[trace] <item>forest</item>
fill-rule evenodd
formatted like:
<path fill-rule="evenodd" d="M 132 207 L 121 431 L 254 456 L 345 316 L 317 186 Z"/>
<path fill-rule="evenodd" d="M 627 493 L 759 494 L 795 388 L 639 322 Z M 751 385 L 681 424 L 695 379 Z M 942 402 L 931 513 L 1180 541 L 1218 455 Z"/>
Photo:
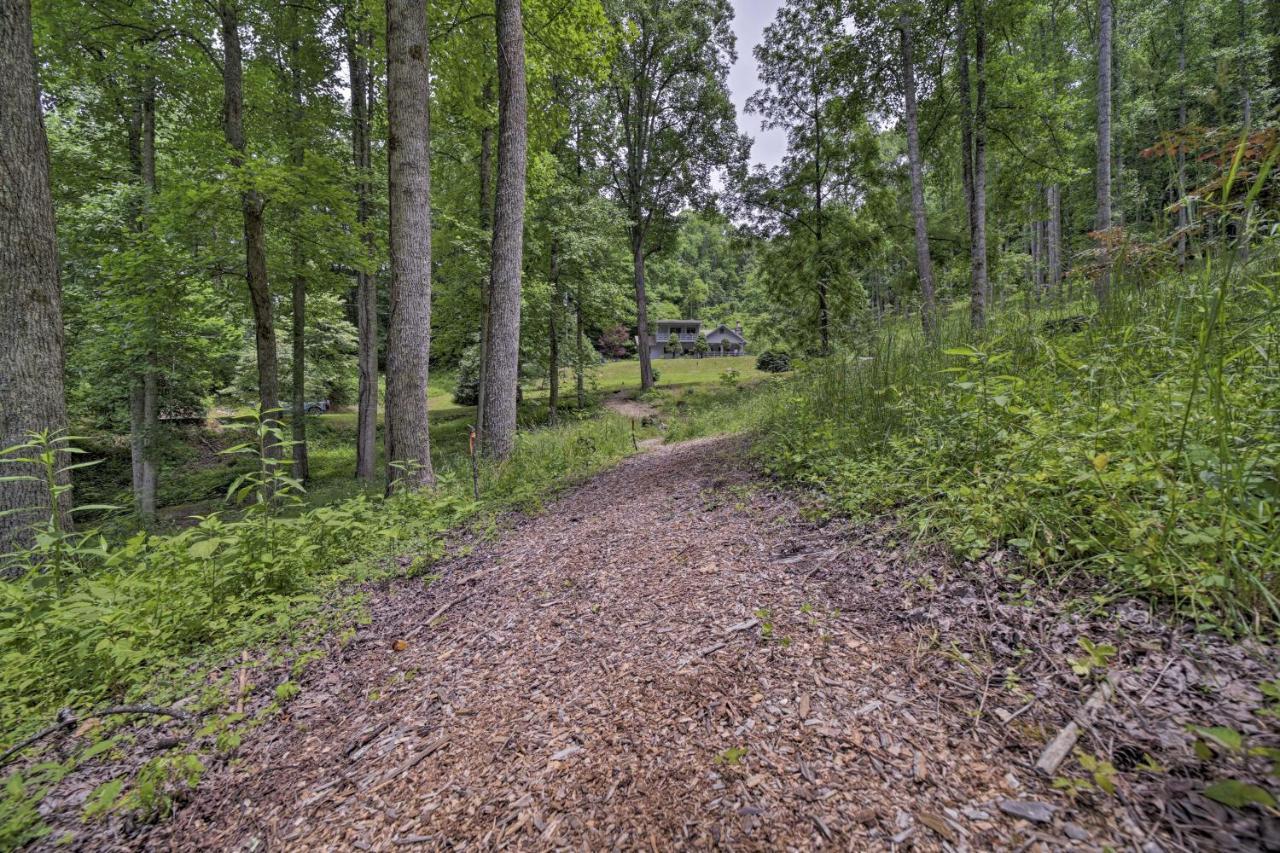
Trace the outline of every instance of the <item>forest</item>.
<path fill-rule="evenodd" d="M 0 698 L 0 847 L 428 846 L 631 847 L 1021 849 L 1277 849 L 1280 723 L 1280 0 L 528 0 L 0 0 Z M 852 679 L 877 673 L 872 646 L 890 658 L 878 693 L 853 693 Z M 278 764 L 298 768 L 300 795 L 267 777 Z M 234 791 L 250 782 L 261 812 L 239 814 Z M 728 329 L 746 344 L 732 356 L 707 341 Z M 657 328 L 670 320 L 701 324 L 686 342 Z M 508 757 L 475 746 L 509 729 Z M 364 816 L 312 825 L 308 808 Z M 750 92 L 729 85 L 744 62 L 755 70 Z M 410 821 L 370 803 L 395 800 L 419 816 Z"/>

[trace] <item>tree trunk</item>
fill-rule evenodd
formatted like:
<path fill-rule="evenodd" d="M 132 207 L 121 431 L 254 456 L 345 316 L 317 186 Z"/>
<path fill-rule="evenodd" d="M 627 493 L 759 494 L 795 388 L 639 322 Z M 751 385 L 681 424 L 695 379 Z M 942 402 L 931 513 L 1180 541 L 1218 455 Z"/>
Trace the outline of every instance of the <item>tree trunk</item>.
<path fill-rule="evenodd" d="M 1183 141 L 1179 137 L 1176 158 L 1176 173 L 1178 200 L 1177 219 L 1177 259 L 1179 271 L 1185 270 L 1187 256 L 1188 240 L 1187 230 L 1190 222 L 1190 200 L 1187 193 L 1186 178 L 1186 158 Z M 1187 123 L 1187 108 L 1185 87 L 1186 63 L 1186 0 L 1182 0 L 1179 4 L 1178 35 L 1178 70 L 1179 74 L 1178 113 L 1177 119 L 1179 134 L 1184 133 Z"/>
<path fill-rule="evenodd" d="M 484 446 L 485 414 L 485 393 L 487 386 L 487 356 L 491 301 L 490 278 L 492 274 L 492 260 L 491 256 L 489 274 L 480 279 L 480 300 L 481 314 L 478 367 L 478 385 L 476 423 L 476 438 L 482 448 Z M 479 182 L 478 218 L 481 232 L 489 231 L 492 225 L 493 199 L 491 185 L 493 128 L 487 121 L 481 131 L 480 155 L 478 164 Z M 486 77 L 481 94 L 482 106 L 487 116 L 492 99 L 492 83 Z"/>
<path fill-rule="evenodd" d="M 1046 192 L 1047 213 L 1048 217 L 1046 229 L 1048 280 L 1048 287 L 1055 295 L 1060 290 L 1063 273 L 1061 255 L 1061 222 L 1060 189 L 1056 183 L 1048 185 Z"/>
<path fill-rule="evenodd" d="M 427 394 L 430 343 L 431 243 L 429 116 L 430 87 L 426 7 L 418 0 L 387 0 L 388 147 L 390 267 L 390 314 L 387 342 L 387 392 L 385 425 L 388 492 L 397 487 L 412 489 L 434 484 L 428 419 Z"/>
<path fill-rule="evenodd" d="M 1250 30 L 1246 0 L 1236 0 L 1239 21 L 1240 77 L 1242 127 L 1244 132 L 1248 133 L 1252 122 L 1252 100 L 1249 82 L 1250 74 L 1248 58 L 1247 42 Z"/>
<path fill-rule="evenodd" d="M 1280 0 L 1266 0 L 1264 19 L 1269 22 L 1269 34 L 1271 38 L 1271 51 L 1268 59 L 1270 84 L 1273 90 L 1280 90 Z"/>
<path fill-rule="evenodd" d="M 977 218 L 975 208 L 973 146 L 973 120 L 972 97 L 969 72 L 968 13 L 964 0 L 957 3 L 958 12 L 957 29 L 961 123 L 962 186 L 965 199 L 969 241 L 970 263 L 970 311 L 971 325 L 979 329 L 985 324 L 985 289 L 978 284 L 977 271 L 973 266 L 974 248 L 977 243 L 975 232 Z"/>
<path fill-rule="evenodd" d="M 356 303 L 358 338 L 358 397 L 357 402 L 356 479 L 368 482 L 376 478 L 376 428 L 378 401 L 378 341 L 377 286 L 376 277 L 365 268 L 357 270 Z M 371 188 L 370 178 L 371 160 L 370 114 L 372 110 L 373 80 L 368 68 L 367 53 L 372 47 L 372 33 L 363 19 L 347 36 L 348 62 L 352 95 L 352 144 L 353 162 L 356 172 L 356 221 L 366 252 L 366 262 L 375 256 L 374 236 L 369 229 Z"/>
<path fill-rule="evenodd" d="M 149 526 L 155 521 L 157 470 L 156 448 L 158 423 L 158 367 L 156 363 L 153 318 L 148 316 L 147 344 L 140 371 L 134 376 L 130 393 L 130 442 L 133 490 L 135 510 L 143 524 Z M 135 118 L 130 130 L 130 149 L 136 153 L 133 164 L 144 196 L 135 221 L 135 230 L 142 235 L 147 227 L 147 216 L 156 188 L 155 77 L 148 72 L 141 85 Z"/>
<path fill-rule="evenodd" d="M 29 0 L 5 0 L 0 5 L 0 160 L 4 165 L 4 179 L 0 181 L 0 306 L 0 418 L 0 450 L 26 442 L 29 433 L 40 431 L 66 433 L 67 419 L 63 382 L 63 330 L 53 204 L 50 190 L 48 150 L 40 109 Z M 0 480 L 0 553 L 7 553 L 31 543 L 30 526 L 48 520 L 52 511 L 65 529 L 70 527 L 70 494 L 65 492 L 57 507 L 50 507 L 44 482 Z M 37 466 L 6 464 L 4 476 L 43 475 Z"/>
<path fill-rule="evenodd" d="M 559 241 L 552 237 L 550 250 L 551 256 L 550 282 L 552 286 L 549 310 L 549 359 L 548 363 L 549 389 L 548 417 L 549 423 L 553 425 L 557 422 L 559 397 L 559 326 L 558 321 L 561 308 L 561 297 L 559 275 Z"/>
<path fill-rule="evenodd" d="M 241 202 L 246 260 L 246 277 L 254 319 L 260 407 L 265 420 L 274 426 L 279 426 L 279 394 L 276 339 L 265 249 L 264 200 L 258 190 L 241 191 Z M 231 152 L 230 163 L 236 171 L 244 167 L 246 147 L 243 126 L 243 68 L 237 9 L 232 0 L 220 0 L 218 8 L 223 44 L 223 133 Z M 279 456 L 279 448 L 274 439 L 268 439 L 267 455 Z"/>
<path fill-rule="evenodd" d="M 985 62 L 986 40 L 985 23 L 983 15 L 983 0 L 974 0 L 974 23 L 976 94 L 974 125 L 973 217 L 971 251 L 971 296 L 975 306 L 971 313 L 971 321 L 976 329 L 984 326 L 992 294 L 987 271 L 986 212 L 986 117 L 987 108 Z"/>
<path fill-rule="evenodd" d="M 305 339 L 306 277 L 304 273 L 305 259 L 300 235 L 295 232 L 292 237 L 291 257 L 292 275 L 291 287 L 292 407 L 291 419 L 292 457 L 292 476 L 304 484 L 309 478 L 309 462 L 306 432 Z M 305 141 L 302 135 L 303 103 L 301 68 L 301 44 L 299 39 L 295 9 L 291 13 L 295 32 L 290 44 L 291 101 L 292 121 L 290 144 L 290 165 L 300 174 L 305 162 Z"/>
<path fill-rule="evenodd" d="M 632 241 L 633 265 L 633 279 L 637 309 L 638 352 L 641 370 L 641 391 L 652 389 L 654 383 L 650 354 L 647 312 L 647 301 L 645 289 L 645 261 L 643 247 L 643 236 L 633 226 Z"/>
<path fill-rule="evenodd" d="M 815 221 L 814 226 L 816 259 L 818 264 L 817 279 L 818 315 L 821 351 L 824 356 L 830 353 L 829 283 L 829 272 L 823 243 L 822 140 L 821 105 L 819 93 L 815 85 L 813 100 L 815 170 L 814 179 L 815 201 Z"/>
<path fill-rule="evenodd" d="M 918 273 L 920 281 L 922 305 L 921 310 L 922 324 L 927 337 L 934 338 L 937 332 L 936 302 L 926 223 L 921 155 L 920 150 L 912 45 L 912 23 L 905 14 L 899 20 L 901 39 L 901 71 L 907 130 L 908 156 L 911 185 L 911 199 Z"/>
<path fill-rule="evenodd" d="M 500 459 L 508 457 L 514 448 L 516 427 L 520 326 L 523 221 L 524 214 L 527 131 L 527 103 L 521 0 L 495 0 L 496 28 L 498 51 L 498 93 L 499 101 L 496 199 L 494 215 L 488 332 L 485 350 L 484 424 L 482 446 L 487 455 Z"/>
<path fill-rule="evenodd" d="M 1095 229 L 1099 232 L 1108 232 L 1111 226 L 1111 63 L 1112 18 L 1112 0 L 1099 0 L 1099 43 L 1097 61 L 1097 131 L 1095 184 L 1096 206 Z M 1095 284 L 1095 294 L 1099 302 L 1105 302 L 1109 294 L 1111 273 L 1110 266 L 1109 233 L 1101 233 L 1100 237 L 1103 255 L 1102 268 Z"/>
<path fill-rule="evenodd" d="M 579 283 L 575 301 L 575 379 L 577 406 L 580 413 L 585 407 L 585 385 L 584 377 L 585 369 L 583 317 L 581 284 Z"/>

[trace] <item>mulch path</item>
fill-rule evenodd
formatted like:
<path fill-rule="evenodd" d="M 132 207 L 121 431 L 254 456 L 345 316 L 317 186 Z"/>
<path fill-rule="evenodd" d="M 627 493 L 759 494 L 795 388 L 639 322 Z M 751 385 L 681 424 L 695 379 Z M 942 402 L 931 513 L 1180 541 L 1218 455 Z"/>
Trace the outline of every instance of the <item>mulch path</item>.
<path fill-rule="evenodd" d="M 703 846 L 748 849 L 1135 849 L 1264 847 L 1275 834 L 1269 814 L 1230 811 L 1197 795 L 1207 770 L 1192 755 L 1185 724 L 1207 714 L 1274 744 L 1274 718 L 1260 718 L 1256 683 L 1276 670 L 1270 650 L 1196 638 L 1125 602 L 1087 614 L 1019 590 L 1007 555 L 958 566 L 908 547 L 894 532 L 825 521 L 794 494 L 770 487 L 751 469 L 742 440 L 717 438 L 664 446 L 632 458 L 439 567 L 439 581 L 402 581 L 369 596 L 370 622 L 301 677 L 302 691 L 271 724 L 249 733 L 233 758 L 214 767 L 174 819 L 115 843 L 159 849 L 667 849 Z M 1040 750 L 1093 690 L 1065 662 L 1081 633 L 1115 643 L 1117 696 L 1087 726 L 1080 746 L 1120 766 L 1117 795 L 1086 791 L 1069 797 L 1032 769 Z M 1158 757 L 1168 772 L 1144 776 L 1117 757 Z M 1059 773 L 1084 776 L 1070 758 Z"/>

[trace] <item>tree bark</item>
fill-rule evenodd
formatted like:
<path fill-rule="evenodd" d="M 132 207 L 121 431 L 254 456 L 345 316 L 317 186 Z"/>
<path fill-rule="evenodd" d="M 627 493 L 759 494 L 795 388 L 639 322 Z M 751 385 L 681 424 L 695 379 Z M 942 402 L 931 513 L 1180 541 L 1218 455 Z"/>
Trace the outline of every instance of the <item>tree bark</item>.
<path fill-rule="evenodd" d="M 985 289 L 978 286 L 976 271 L 973 266 L 974 248 L 977 242 L 975 234 L 976 220 L 973 167 L 973 119 L 972 96 L 969 70 L 968 11 L 964 0 L 957 2 L 958 11 L 957 30 L 961 124 L 962 185 L 965 199 L 968 230 L 970 259 L 970 309 L 971 325 L 979 329 L 985 322 Z"/>
<path fill-rule="evenodd" d="M 652 389 L 654 383 L 651 363 L 647 314 L 647 301 L 645 285 L 645 261 L 643 245 L 643 235 L 633 226 L 632 241 L 633 267 L 633 280 L 637 309 L 638 352 L 641 370 L 641 391 Z"/>
<path fill-rule="evenodd" d="M 985 326 L 991 294 L 987 271 L 986 214 L 986 114 L 987 108 L 985 62 L 986 36 L 983 12 L 983 0 L 974 0 L 974 24 L 976 95 L 973 136 L 974 151 L 971 259 L 971 322 L 976 329 Z"/>
<path fill-rule="evenodd" d="M 1046 199 L 1048 211 L 1047 232 L 1047 242 L 1048 287 L 1055 295 L 1061 287 L 1063 272 L 1061 254 L 1061 218 L 1060 187 L 1055 183 L 1049 185 L 1046 190 Z"/>
<path fill-rule="evenodd" d="M 485 398 L 488 342 L 490 315 L 492 260 L 491 255 L 489 274 L 480 279 L 480 300 L 481 316 L 479 345 L 476 424 L 476 439 L 480 446 L 484 447 L 485 413 Z M 480 153 L 478 168 L 479 177 L 478 220 L 482 233 L 491 230 L 494 199 L 491 188 L 493 128 L 487 121 L 481 130 Z M 486 77 L 481 94 L 482 107 L 487 116 L 493 97 L 491 80 Z M 492 245 L 492 232 L 488 236 Z"/>
<path fill-rule="evenodd" d="M 551 268 L 550 274 L 551 290 L 548 330 L 549 334 L 549 356 L 548 365 L 549 387 L 548 420 L 553 425 L 557 422 L 559 397 L 559 316 L 561 309 L 561 296 L 559 276 L 559 241 L 552 237 L 550 250 L 551 258 L 550 262 Z"/>
<path fill-rule="evenodd" d="M 580 413 L 585 407 L 585 378 L 583 312 L 581 283 L 579 283 L 575 300 L 575 380 L 577 407 Z"/>
<path fill-rule="evenodd" d="M 814 143 L 814 161 L 815 221 L 814 226 L 816 258 L 818 264 L 817 275 L 818 314 L 821 352 L 824 356 L 830 353 L 829 280 L 829 273 L 823 240 L 822 131 L 821 112 L 822 108 L 820 94 L 815 83 L 813 95 Z"/>
<path fill-rule="evenodd" d="M 356 306 L 358 337 L 358 394 L 357 399 L 356 478 L 367 483 L 376 478 L 376 431 L 378 400 L 378 326 L 376 277 L 364 267 L 356 273 Z M 356 221 L 365 249 L 367 262 L 375 256 L 374 236 L 369 228 L 372 189 L 370 179 L 372 163 L 371 156 L 370 116 L 373 104 L 373 80 L 368 67 L 367 53 L 372 47 L 372 33 L 365 20 L 349 20 L 350 31 L 347 36 L 348 65 L 352 95 L 352 152 L 356 178 Z"/>
<path fill-rule="evenodd" d="M 158 424 L 158 367 L 156 362 L 153 318 L 148 316 L 147 342 L 140 371 L 133 378 L 130 393 L 130 443 L 135 511 L 145 526 L 154 523 L 156 506 L 157 472 L 156 448 Z M 141 236 L 147 229 L 147 216 L 156 188 L 156 135 L 155 131 L 156 83 L 154 75 L 147 72 L 141 84 L 135 114 L 130 130 L 130 148 L 134 155 L 133 165 L 142 191 L 142 199 L 134 224 L 136 230 Z"/>
<path fill-rule="evenodd" d="M 498 137 L 496 197 L 494 216 L 488 333 L 485 349 L 484 422 L 482 445 L 487 456 L 500 459 L 508 457 L 514 448 L 516 427 L 520 324 L 523 222 L 524 215 L 527 131 L 527 101 L 521 0 L 495 0 L 496 28 L 498 51 Z"/>
<path fill-rule="evenodd" d="M 1182 140 L 1179 136 L 1176 157 L 1176 174 L 1178 198 L 1177 221 L 1178 236 L 1177 241 L 1177 262 L 1180 271 L 1185 269 L 1187 256 L 1188 240 L 1187 230 L 1190 220 L 1189 200 L 1186 185 L 1186 156 Z M 1186 0 L 1182 0 L 1179 4 L 1178 35 L 1178 61 L 1179 83 L 1177 123 L 1180 136 L 1185 131 L 1187 123 L 1187 109 L 1185 85 L 1186 65 Z"/>
<path fill-rule="evenodd" d="M 901 40 L 901 69 L 908 147 L 908 157 L 911 186 L 911 199 L 918 273 L 921 290 L 921 319 L 926 337 L 935 338 L 937 330 L 936 300 L 927 231 L 915 85 L 914 62 L 912 52 L 912 25 L 909 17 L 904 15 L 899 20 Z"/>
<path fill-rule="evenodd" d="M 292 362 L 291 367 L 292 401 L 291 425 L 292 451 L 292 476 L 304 484 L 309 478 L 309 460 L 306 433 L 305 401 L 306 397 L 305 372 L 306 352 L 305 344 L 306 292 L 305 259 L 300 235 L 295 232 L 291 239 L 291 264 L 292 268 L 291 297 L 292 318 L 291 329 Z M 304 116 L 301 68 L 301 41 L 297 31 L 296 8 L 291 13 L 294 32 L 290 45 L 291 120 L 290 159 L 291 166 L 300 173 L 305 163 L 305 152 L 302 125 Z"/>
<path fill-rule="evenodd" d="M 0 306 L 0 418 L 0 450 L 25 442 L 30 433 L 38 431 L 64 432 L 68 426 L 63 381 L 63 331 L 58 261 L 47 143 L 40 108 L 29 0 L 5 0 L 0 3 L 0 163 L 4 163 L 4 179 L 0 181 Z M 23 547 L 31 541 L 30 526 L 56 515 L 67 529 L 70 525 L 70 493 L 51 508 L 43 482 L 0 481 L 0 554 Z M 37 466 L 4 464 L 4 476 L 41 475 Z"/>
<path fill-rule="evenodd" d="M 247 189 L 240 192 L 246 262 L 246 277 L 254 320 L 260 407 L 265 420 L 278 428 L 280 411 L 276 337 L 267 268 L 263 197 L 257 190 Z M 230 164 L 237 171 L 244 166 L 246 145 L 243 127 L 243 77 L 242 54 L 237 7 L 232 0 L 220 0 L 218 7 L 223 44 L 223 134 L 231 151 Z M 269 439 L 266 448 L 269 456 L 279 456 L 279 448 L 275 439 Z"/>
<path fill-rule="evenodd" d="M 431 245 L 429 119 L 430 87 L 426 9 L 421 0 L 387 0 L 388 133 L 390 248 L 391 275 L 387 359 L 386 439 L 388 492 L 397 487 L 412 489 L 435 484 L 430 449 L 427 398 L 430 341 Z"/>
<path fill-rule="evenodd" d="M 1109 232 L 1112 219 L 1111 191 L 1111 67 L 1112 17 L 1112 0 L 1099 0 L 1099 43 L 1097 61 L 1097 112 L 1096 127 L 1097 133 L 1095 179 L 1096 208 L 1095 229 L 1099 232 Z M 1109 233 L 1101 233 L 1102 257 L 1102 268 L 1095 283 L 1095 294 L 1099 302 L 1105 302 L 1109 294 L 1111 278 L 1109 244 Z"/>
<path fill-rule="evenodd" d="M 1236 0 L 1239 22 L 1240 73 L 1242 128 L 1246 133 L 1250 129 L 1252 121 L 1252 100 L 1249 82 L 1250 74 L 1248 63 L 1247 41 L 1250 30 L 1246 0 Z"/>

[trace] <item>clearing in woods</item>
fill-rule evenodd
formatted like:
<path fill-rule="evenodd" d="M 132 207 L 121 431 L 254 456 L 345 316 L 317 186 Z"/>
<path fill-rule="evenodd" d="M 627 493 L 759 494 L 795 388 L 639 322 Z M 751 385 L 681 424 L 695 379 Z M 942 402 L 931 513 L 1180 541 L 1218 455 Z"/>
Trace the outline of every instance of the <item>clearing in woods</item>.
<path fill-rule="evenodd" d="M 629 459 L 441 568 L 438 582 L 404 581 L 370 594 L 371 623 L 302 676 L 302 691 L 276 720 L 248 735 L 234 758 L 213 769 L 175 818 L 123 843 L 175 849 L 405 849 L 409 847 L 636 849 L 719 846 L 747 849 L 884 848 L 908 842 L 922 848 L 1023 849 L 1030 844 L 1140 847 L 1156 833 L 1168 839 L 1199 818 L 1178 813 L 1176 790 L 1123 800 L 1096 792 L 1071 799 L 1032 769 L 1043 745 L 1081 706 L 1082 688 L 1060 683 L 1052 650 L 1073 649 L 1076 632 L 1132 621 L 1120 653 L 1136 663 L 1125 696 L 1097 712 L 1084 746 L 1131 744 L 1132 730 L 1151 740 L 1180 731 L 1179 717 L 1158 710 L 1187 682 L 1164 674 L 1193 666 L 1179 638 L 1122 608 L 1089 623 L 1042 600 L 1008 603 L 987 565 L 955 567 L 896 543 L 893 533 L 810 519 L 796 496 L 770 487 L 745 462 L 741 439 L 717 438 L 664 446 Z M 1253 825 L 1231 829 L 1248 844 Z M 1005 676 L 1011 660 L 1026 681 Z"/>

